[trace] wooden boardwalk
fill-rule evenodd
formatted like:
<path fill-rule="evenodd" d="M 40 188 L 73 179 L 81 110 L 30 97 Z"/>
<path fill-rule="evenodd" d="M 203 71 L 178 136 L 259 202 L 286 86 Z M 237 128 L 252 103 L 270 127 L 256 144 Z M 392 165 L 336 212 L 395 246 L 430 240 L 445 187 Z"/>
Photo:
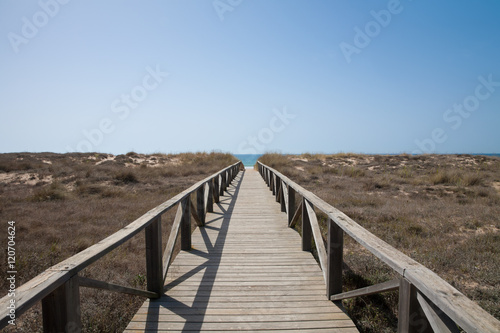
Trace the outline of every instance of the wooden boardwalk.
<path fill-rule="evenodd" d="M 218 204 L 214 204 L 214 212 L 206 214 L 206 227 L 196 229 L 192 236 L 193 250 L 181 252 L 170 266 L 166 281 L 166 292 L 160 299 L 148 300 L 144 303 L 128 326 L 125 332 L 162 331 L 176 332 L 231 331 L 252 331 L 267 332 L 280 331 L 313 332 L 358 332 L 350 318 L 325 296 L 325 284 L 322 271 L 310 252 L 301 251 L 301 239 L 298 233 L 287 227 L 287 218 L 257 171 L 248 170 L 240 172 Z"/>

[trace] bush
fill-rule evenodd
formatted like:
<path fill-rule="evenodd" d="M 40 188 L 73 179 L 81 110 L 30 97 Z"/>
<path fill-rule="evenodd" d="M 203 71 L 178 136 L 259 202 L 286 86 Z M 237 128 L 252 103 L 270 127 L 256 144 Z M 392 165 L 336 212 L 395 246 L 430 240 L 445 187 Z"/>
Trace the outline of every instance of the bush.
<path fill-rule="evenodd" d="M 126 183 L 137 183 L 138 181 L 137 177 L 134 172 L 130 171 L 123 171 L 121 172 L 120 172 L 115 175 L 115 179 L 121 182 Z"/>

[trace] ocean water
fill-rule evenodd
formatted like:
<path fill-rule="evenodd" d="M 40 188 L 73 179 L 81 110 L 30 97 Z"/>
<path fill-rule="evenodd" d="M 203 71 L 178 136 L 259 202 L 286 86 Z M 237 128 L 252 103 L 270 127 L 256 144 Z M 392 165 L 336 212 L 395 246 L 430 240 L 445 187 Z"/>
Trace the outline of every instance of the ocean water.
<path fill-rule="evenodd" d="M 253 167 L 256 163 L 259 157 L 263 155 L 261 154 L 234 154 L 235 157 L 242 161 L 245 167 Z"/>

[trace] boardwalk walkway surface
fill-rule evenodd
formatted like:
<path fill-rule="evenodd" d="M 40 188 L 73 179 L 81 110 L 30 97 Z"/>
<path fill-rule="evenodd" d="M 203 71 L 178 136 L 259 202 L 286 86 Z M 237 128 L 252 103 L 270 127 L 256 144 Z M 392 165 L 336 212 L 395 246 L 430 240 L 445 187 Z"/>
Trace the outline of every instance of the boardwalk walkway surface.
<path fill-rule="evenodd" d="M 214 213 L 207 213 L 205 228 L 196 228 L 192 236 L 193 251 L 179 253 L 169 269 L 166 282 L 167 291 L 159 300 L 146 300 L 124 332 L 165 331 L 171 332 L 236 331 L 283 332 L 287 331 L 306 332 L 358 332 L 350 318 L 340 308 L 326 299 L 323 275 L 311 253 L 302 251 L 300 236 L 287 226 L 286 214 L 280 212 L 280 208 L 257 171 L 248 170 L 240 172 L 218 204 L 214 204 Z"/>

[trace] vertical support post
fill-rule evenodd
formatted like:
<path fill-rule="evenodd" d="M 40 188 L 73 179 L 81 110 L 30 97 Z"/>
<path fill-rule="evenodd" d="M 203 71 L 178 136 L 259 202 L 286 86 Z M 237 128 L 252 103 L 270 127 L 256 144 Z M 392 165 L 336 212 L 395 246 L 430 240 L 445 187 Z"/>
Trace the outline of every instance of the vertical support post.
<path fill-rule="evenodd" d="M 275 198 L 276 202 L 279 202 L 280 198 L 280 194 L 281 180 L 278 176 L 276 176 L 275 191 Z"/>
<path fill-rule="evenodd" d="M 402 277 L 400 279 L 399 295 L 398 318 L 398 333 L 413 333 L 420 332 L 425 333 L 433 331 L 423 311 L 418 303 L 416 295 L 417 292 L 415 287 L 408 281 Z"/>
<path fill-rule="evenodd" d="M 343 253 L 343 230 L 332 220 L 328 218 L 328 243 L 327 248 L 328 252 L 327 265 L 327 295 L 329 299 L 331 295 L 337 294 L 342 292 L 342 275 Z"/>
<path fill-rule="evenodd" d="M 311 251 L 312 245 L 312 229 L 311 227 L 309 215 L 306 208 L 306 200 L 307 199 L 303 198 L 302 211 L 302 250 L 305 251 Z"/>
<path fill-rule="evenodd" d="M 214 179 L 210 179 L 207 183 L 208 189 L 208 197 L 207 208 L 207 212 L 213 212 L 214 193 L 213 180 Z"/>
<path fill-rule="evenodd" d="M 82 327 L 81 323 L 80 302 L 78 276 L 76 275 L 45 297 L 42 301 L 43 325 L 43 332 L 81 332 Z"/>
<path fill-rule="evenodd" d="M 220 200 L 219 195 L 220 197 L 219 179 L 219 175 L 218 175 L 213 179 L 214 181 L 214 186 L 213 191 L 214 201 L 215 203 L 219 203 Z"/>
<path fill-rule="evenodd" d="M 145 228 L 146 250 L 146 259 L 147 281 L 147 290 L 157 293 L 159 298 L 163 292 L 163 279 L 162 256 L 161 220 L 161 217 L 157 217 L 150 225 Z"/>
<path fill-rule="evenodd" d="M 220 193 L 219 191 L 220 195 L 220 196 L 224 196 L 225 185 L 226 181 L 226 173 L 225 171 L 221 173 L 221 180 Z"/>
<path fill-rule="evenodd" d="M 286 212 L 286 206 L 285 193 L 284 189 L 287 186 L 285 182 L 281 181 L 281 191 L 280 196 L 281 212 Z"/>
<path fill-rule="evenodd" d="M 201 227 L 205 225 L 205 214 L 204 195 L 205 197 L 204 185 L 203 185 L 198 188 L 196 192 L 197 202 L 197 213 L 200 220 Z"/>
<path fill-rule="evenodd" d="M 274 175 L 271 171 L 270 174 L 270 179 L 269 190 L 272 191 L 273 195 L 275 194 L 274 185 Z"/>
<path fill-rule="evenodd" d="M 288 224 L 289 226 L 293 218 L 295 211 L 295 190 L 290 186 L 288 186 L 288 205 L 287 209 L 288 219 Z"/>
<path fill-rule="evenodd" d="M 190 196 L 185 197 L 181 202 L 183 214 L 182 212 L 182 218 L 180 227 L 181 231 L 181 250 L 187 251 L 191 250 L 191 213 Z"/>

